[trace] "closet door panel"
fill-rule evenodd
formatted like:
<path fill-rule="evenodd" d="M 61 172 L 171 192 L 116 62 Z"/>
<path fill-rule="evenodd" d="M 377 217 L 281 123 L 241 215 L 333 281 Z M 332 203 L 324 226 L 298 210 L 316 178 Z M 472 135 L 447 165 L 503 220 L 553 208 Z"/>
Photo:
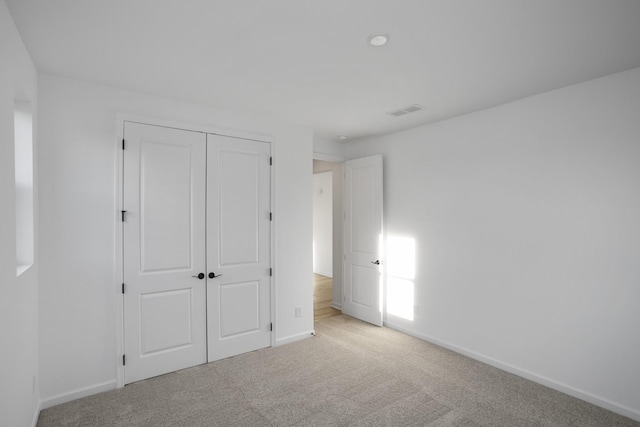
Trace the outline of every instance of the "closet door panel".
<path fill-rule="evenodd" d="M 257 265 L 260 261 L 260 218 L 265 216 L 264 206 L 260 206 L 260 165 L 261 157 L 259 152 L 238 151 L 236 147 L 231 148 L 221 148 L 218 152 L 218 190 L 219 204 L 218 208 L 219 250 L 219 266 L 226 267 L 245 265 Z M 215 218 L 215 214 L 209 217 Z"/>
<path fill-rule="evenodd" d="M 269 144 L 215 135 L 208 135 L 207 144 L 208 167 L 207 178 L 207 248 L 208 286 L 207 293 L 209 314 L 208 319 L 208 354 L 211 361 L 269 346 L 271 341 L 270 322 L 270 151 Z"/>
<path fill-rule="evenodd" d="M 156 126 L 125 122 L 125 149 L 123 153 L 123 240 L 123 306 L 124 310 L 125 384 L 206 362 L 206 283 L 204 279 L 205 265 L 205 208 L 206 140 L 204 134 Z"/>

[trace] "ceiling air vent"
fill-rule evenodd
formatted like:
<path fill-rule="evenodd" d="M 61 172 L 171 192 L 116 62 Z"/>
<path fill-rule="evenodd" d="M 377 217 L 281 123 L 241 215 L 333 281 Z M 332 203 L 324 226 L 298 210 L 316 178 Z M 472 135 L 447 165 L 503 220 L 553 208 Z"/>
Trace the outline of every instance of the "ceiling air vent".
<path fill-rule="evenodd" d="M 397 110 L 386 113 L 388 114 L 397 117 L 398 117 L 418 111 L 422 110 L 426 107 L 424 107 L 418 104 L 413 104 L 413 105 Z"/>

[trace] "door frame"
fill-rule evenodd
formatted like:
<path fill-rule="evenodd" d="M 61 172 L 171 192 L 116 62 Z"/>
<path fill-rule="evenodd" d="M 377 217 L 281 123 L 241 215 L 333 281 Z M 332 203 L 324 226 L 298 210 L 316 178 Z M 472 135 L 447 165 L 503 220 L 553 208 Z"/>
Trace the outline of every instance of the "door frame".
<path fill-rule="evenodd" d="M 344 245 L 346 241 L 344 224 L 345 220 L 344 214 L 345 204 L 345 191 L 344 166 L 347 161 L 358 159 L 348 157 L 322 153 L 313 151 L 313 160 L 318 160 L 339 163 L 343 165 L 343 175 L 341 181 L 341 185 L 342 209 L 340 213 L 342 224 L 341 242 L 338 249 L 334 243 L 334 250 L 339 249 L 339 254 L 342 265 L 342 274 L 340 278 L 341 294 L 341 304 L 339 309 L 342 311 L 344 307 L 344 303 L 346 282 L 346 271 L 345 258 L 346 250 Z M 387 282 L 386 269 L 382 267 L 381 276 L 382 281 L 381 285 L 382 321 L 382 326 L 386 325 L 386 294 Z M 382 242 L 381 255 L 383 259 L 386 258 L 386 226 L 384 214 L 383 211 L 382 223 Z M 334 278 L 335 276 L 335 262 L 334 264 Z M 383 210 L 384 212 L 384 200 L 383 202 Z M 336 226 L 334 222 L 333 227 Z"/>
<path fill-rule="evenodd" d="M 343 213 L 344 207 L 341 201 L 339 214 L 341 231 L 337 245 L 334 231 L 337 225 L 333 220 L 332 232 L 334 237 L 332 250 L 333 254 L 333 286 L 336 287 L 336 281 L 339 281 L 340 291 L 340 297 L 339 306 L 334 305 L 333 296 L 332 299 L 332 306 L 341 311 L 343 307 L 342 301 L 344 294 L 344 273 L 343 269 L 344 259 L 344 234 Z M 314 151 L 312 157 L 313 160 L 323 161 L 342 164 L 344 168 L 344 162 L 348 159 L 342 156 L 321 153 Z M 340 178 L 340 198 L 343 199 L 344 183 L 344 169 Z M 340 274 L 336 275 L 336 267 L 335 258 L 339 256 L 341 267 L 339 270 Z M 332 202 L 332 210 L 335 211 L 337 205 Z M 332 180 L 332 187 L 336 178 L 334 173 Z M 311 286 L 313 291 L 313 280 Z M 312 166 L 312 176 L 314 173 Z M 312 268 L 311 274 L 314 273 Z"/>
<path fill-rule="evenodd" d="M 116 342 L 115 346 L 114 363 L 116 370 L 116 388 L 124 388 L 124 366 L 122 362 L 124 351 L 124 300 L 122 296 L 122 285 L 124 272 L 123 247 L 123 223 L 121 219 L 121 211 L 123 207 L 123 164 L 122 143 L 124 136 L 124 122 L 134 122 L 149 125 L 178 129 L 206 134 L 212 134 L 267 143 L 271 146 L 271 156 L 274 157 L 275 149 L 273 136 L 219 128 L 213 126 L 182 122 L 126 113 L 116 113 L 116 139 L 114 143 L 114 154 L 116 162 L 116 176 L 114 194 L 114 228 L 115 258 L 113 276 L 113 305 L 115 309 Z M 276 271 L 270 279 L 270 307 L 271 311 L 270 315 L 273 328 L 271 335 L 271 346 L 276 347 L 277 325 L 274 321 L 274 315 L 276 308 Z M 270 258 L 271 266 L 275 265 L 276 256 L 275 231 L 275 221 L 270 222 Z M 273 166 L 270 171 L 271 178 L 270 185 L 270 211 L 275 215 L 275 172 Z"/>

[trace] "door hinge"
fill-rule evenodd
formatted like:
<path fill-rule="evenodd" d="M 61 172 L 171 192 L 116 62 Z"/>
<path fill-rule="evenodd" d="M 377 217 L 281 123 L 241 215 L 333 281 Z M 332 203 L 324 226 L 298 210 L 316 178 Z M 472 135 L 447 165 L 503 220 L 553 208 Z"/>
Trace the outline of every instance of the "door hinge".
<path fill-rule="evenodd" d="M 122 356 L 122 363 L 124 367 L 126 364 L 126 359 L 124 353 Z"/>
<path fill-rule="evenodd" d="M 273 276 L 273 270 L 271 267 L 269 272 L 270 274 L 270 276 Z"/>
<path fill-rule="evenodd" d="M 269 220 L 272 221 L 272 212 L 270 212 L 269 215 Z"/>
<path fill-rule="evenodd" d="M 127 212 L 126 210 L 122 210 L 121 213 L 121 221 L 124 222 L 125 220 L 125 213 Z"/>
<path fill-rule="evenodd" d="M 273 331 L 273 323 L 270 323 L 270 331 Z"/>
<path fill-rule="evenodd" d="M 126 293 L 125 292 L 125 285 L 126 284 L 122 283 L 122 294 Z"/>
<path fill-rule="evenodd" d="M 123 137 L 122 142 L 122 150 L 125 150 L 125 140 Z"/>
<path fill-rule="evenodd" d="M 270 166 L 273 165 L 273 158 L 271 157 L 270 156 L 269 161 Z"/>

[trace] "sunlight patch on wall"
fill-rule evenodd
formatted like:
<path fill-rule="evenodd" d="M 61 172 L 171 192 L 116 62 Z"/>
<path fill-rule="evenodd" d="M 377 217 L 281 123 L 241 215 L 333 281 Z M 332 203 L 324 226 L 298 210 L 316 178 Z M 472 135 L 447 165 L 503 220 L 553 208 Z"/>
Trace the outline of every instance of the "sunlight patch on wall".
<path fill-rule="evenodd" d="M 414 306 L 415 292 L 413 279 L 415 279 L 415 239 L 409 237 L 389 236 L 387 240 L 387 260 L 386 264 L 387 272 L 387 293 L 386 297 L 387 309 L 387 314 L 399 317 L 410 321 L 414 321 Z"/>
<path fill-rule="evenodd" d="M 392 277 L 388 277 L 387 286 L 388 284 L 387 299 L 387 313 L 407 320 L 414 321 L 414 285 L 413 281 Z"/>

